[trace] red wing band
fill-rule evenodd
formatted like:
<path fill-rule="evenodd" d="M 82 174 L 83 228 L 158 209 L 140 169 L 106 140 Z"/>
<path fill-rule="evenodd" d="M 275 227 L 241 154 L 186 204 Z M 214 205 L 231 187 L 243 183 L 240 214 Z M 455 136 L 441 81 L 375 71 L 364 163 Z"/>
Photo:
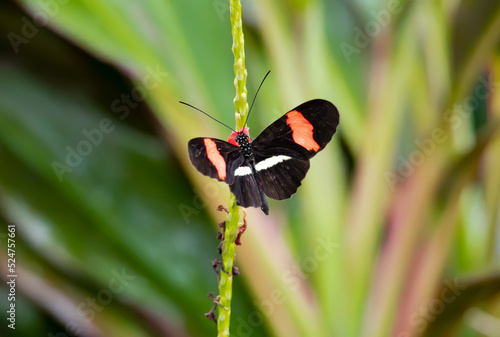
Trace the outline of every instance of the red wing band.
<path fill-rule="evenodd" d="M 219 179 L 223 181 L 226 177 L 226 163 L 224 159 L 221 155 L 219 151 L 215 142 L 208 138 L 204 138 L 204 142 L 206 149 L 207 156 L 211 163 L 213 164 L 217 171 Z"/>
<path fill-rule="evenodd" d="M 255 165 L 256 171 L 259 171 L 267 169 L 280 163 L 287 160 L 292 159 L 292 157 L 287 156 L 283 155 L 279 155 L 277 156 L 273 156 L 259 162 Z M 251 168 L 248 166 L 239 166 L 235 171 L 235 176 L 244 176 L 252 174 Z"/>
<path fill-rule="evenodd" d="M 313 135 L 314 126 L 299 112 L 295 110 L 291 110 L 287 115 L 287 119 L 286 123 L 291 127 L 292 133 L 293 141 L 309 151 L 319 152 L 320 148 L 319 144 L 314 140 Z"/>

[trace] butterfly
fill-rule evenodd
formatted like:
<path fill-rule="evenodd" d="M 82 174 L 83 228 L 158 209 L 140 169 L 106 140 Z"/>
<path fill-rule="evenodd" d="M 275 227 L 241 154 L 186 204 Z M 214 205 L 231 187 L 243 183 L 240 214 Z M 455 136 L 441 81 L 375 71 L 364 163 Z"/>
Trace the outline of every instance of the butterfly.
<path fill-rule="evenodd" d="M 336 131 L 339 121 L 339 113 L 337 109 L 331 102 L 320 99 L 315 99 L 304 103 L 289 111 L 265 129 L 252 141 L 249 135 L 247 126 L 238 131 L 233 131 L 227 141 L 206 137 L 191 139 L 188 143 L 188 150 L 190 161 L 200 173 L 228 184 L 231 192 L 235 195 L 237 204 L 244 207 L 260 207 L 265 214 L 269 215 L 269 207 L 266 196 L 278 200 L 290 198 L 297 190 L 310 167 L 310 160 L 329 143 Z"/>

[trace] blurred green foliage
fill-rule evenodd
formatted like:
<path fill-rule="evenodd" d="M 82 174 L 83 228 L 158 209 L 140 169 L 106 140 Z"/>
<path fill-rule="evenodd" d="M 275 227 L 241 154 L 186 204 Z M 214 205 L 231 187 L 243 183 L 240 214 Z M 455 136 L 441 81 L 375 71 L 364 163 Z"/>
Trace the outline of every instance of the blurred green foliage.
<path fill-rule="evenodd" d="M 500 3 L 496 1 L 395 1 L 258 0 L 242 2 L 250 98 L 267 70 L 273 70 L 261 92 L 249 122 L 253 136 L 285 112 L 308 99 L 323 98 L 334 102 L 341 114 L 340 130 L 326 150 L 312 160 L 311 169 L 298 193 L 290 200 L 271 203 L 271 215 L 266 217 L 257 209 L 247 209 L 249 226 L 235 260 L 243 275 L 235 280 L 231 327 L 234 336 L 498 336 L 500 314 L 499 229 L 500 181 L 500 54 Z M 203 316 L 213 305 L 206 295 L 217 290 L 217 279 L 210 262 L 217 257 L 216 225 L 225 217 L 214 210 L 228 201 L 228 188 L 197 173 L 187 160 L 187 140 L 197 136 L 226 137 L 226 129 L 178 103 L 181 99 L 201 108 L 228 124 L 233 120 L 233 65 L 228 1 L 201 1 L 21 0 L 0 2 L 0 202 L 2 282 L 0 286 L 1 334 L 7 336 L 215 336 L 215 325 Z M 8 293 L 7 264 L 8 224 L 16 224 L 16 331 L 7 328 Z"/>

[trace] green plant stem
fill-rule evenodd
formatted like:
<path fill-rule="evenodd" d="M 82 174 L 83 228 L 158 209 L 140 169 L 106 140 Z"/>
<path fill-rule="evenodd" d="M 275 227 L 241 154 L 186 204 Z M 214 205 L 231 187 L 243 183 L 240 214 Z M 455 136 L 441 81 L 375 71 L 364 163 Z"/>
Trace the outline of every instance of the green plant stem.
<path fill-rule="evenodd" d="M 218 310 L 218 315 L 217 324 L 219 337 L 230 335 L 230 322 L 232 291 L 233 269 L 235 254 L 235 240 L 238 232 L 239 214 L 239 206 L 236 205 L 236 200 L 233 194 L 231 194 L 229 212 L 226 221 L 226 227 L 222 249 L 223 269 L 220 280 L 219 289 L 220 298 L 219 301 L 221 305 Z M 241 13 L 241 4 L 239 0 L 230 0 L 230 16 L 233 42 L 234 66 L 235 78 L 234 82 L 236 91 L 236 95 L 234 100 L 235 108 L 236 130 L 243 128 L 248 110 L 246 82 L 247 72 L 245 68 L 244 39 L 242 28 Z"/>
<path fill-rule="evenodd" d="M 237 235 L 239 218 L 239 206 L 236 205 L 236 201 L 233 195 L 230 196 L 230 204 L 228 216 L 226 220 L 226 230 L 222 250 L 223 266 L 224 270 L 220 274 L 219 292 L 220 296 L 219 301 L 220 305 L 218 309 L 218 320 L 217 318 L 218 334 L 219 337 L 230 335 L 229 329 L 230 325 L 231 304 L 232 294 L 233 269 L 235 253 L 235 239 Z"/>
<path fill-rule="evenodd" d="M 232 49 L 234 56 L 234 68 L 235 78 L 234 82 L 236 90 L 236 95 L 234 100 L 236 123 L 237 130 L 243 128 L 248 110 L 247 99 L 247 93 L 246 84 L 247 72 L 245 66 L 244 37 L 242 29 L 241 10 L 241 5 L 240 0 L 230 0 L 230 15 L 233 43 Z"/>

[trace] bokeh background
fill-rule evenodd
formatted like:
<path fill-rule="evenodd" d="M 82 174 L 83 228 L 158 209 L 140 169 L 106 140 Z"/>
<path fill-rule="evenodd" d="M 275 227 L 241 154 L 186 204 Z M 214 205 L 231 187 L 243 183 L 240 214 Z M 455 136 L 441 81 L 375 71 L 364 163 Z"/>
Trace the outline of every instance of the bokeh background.
<path fill-rule="evenodd" d="M 242 274 L 235 279 L 231 327 L 233 336 L 308 336 L 321 337 L 500 336 L 500 247 L 499 220 L 500 196 L 500 5 L 499 1 L 441 0 L 401 1 L 243 0 L 243 12 L 249 99 L 267 71 L 273 71 L 260 92 L 249 123 L 253 137 L 285 112 L 307 100 L 320 97 L 334 102 L 341 114 L 340 126 L 331 144 L 312 160 L 311 170 L 296 195 L 283 202 L 270 201 L 271 213 L 267 218 L 259 209 L 247 209 L 248 226 L 235 260 Z M 234 80 L 228 0 L 120 0 L 4 0 L 0 2 L 0 265 L 1 336 L 215 336 L 217 327 L 202 315 L 213 307 L 206 294 L 217 291 L 217 279 L 210 262 L 217 258 L 217 229 L 225 214 L 216 211 L 216 207 L 229 201 L 228 187 L 197 173 L 188 161 L 186 141 L 199 135 L 226 139 L 228 130 L 177 101 L 184 100 L 234 126 Z M 16 227 L 16 331 L 7 328 L 7 225 Z"/>

